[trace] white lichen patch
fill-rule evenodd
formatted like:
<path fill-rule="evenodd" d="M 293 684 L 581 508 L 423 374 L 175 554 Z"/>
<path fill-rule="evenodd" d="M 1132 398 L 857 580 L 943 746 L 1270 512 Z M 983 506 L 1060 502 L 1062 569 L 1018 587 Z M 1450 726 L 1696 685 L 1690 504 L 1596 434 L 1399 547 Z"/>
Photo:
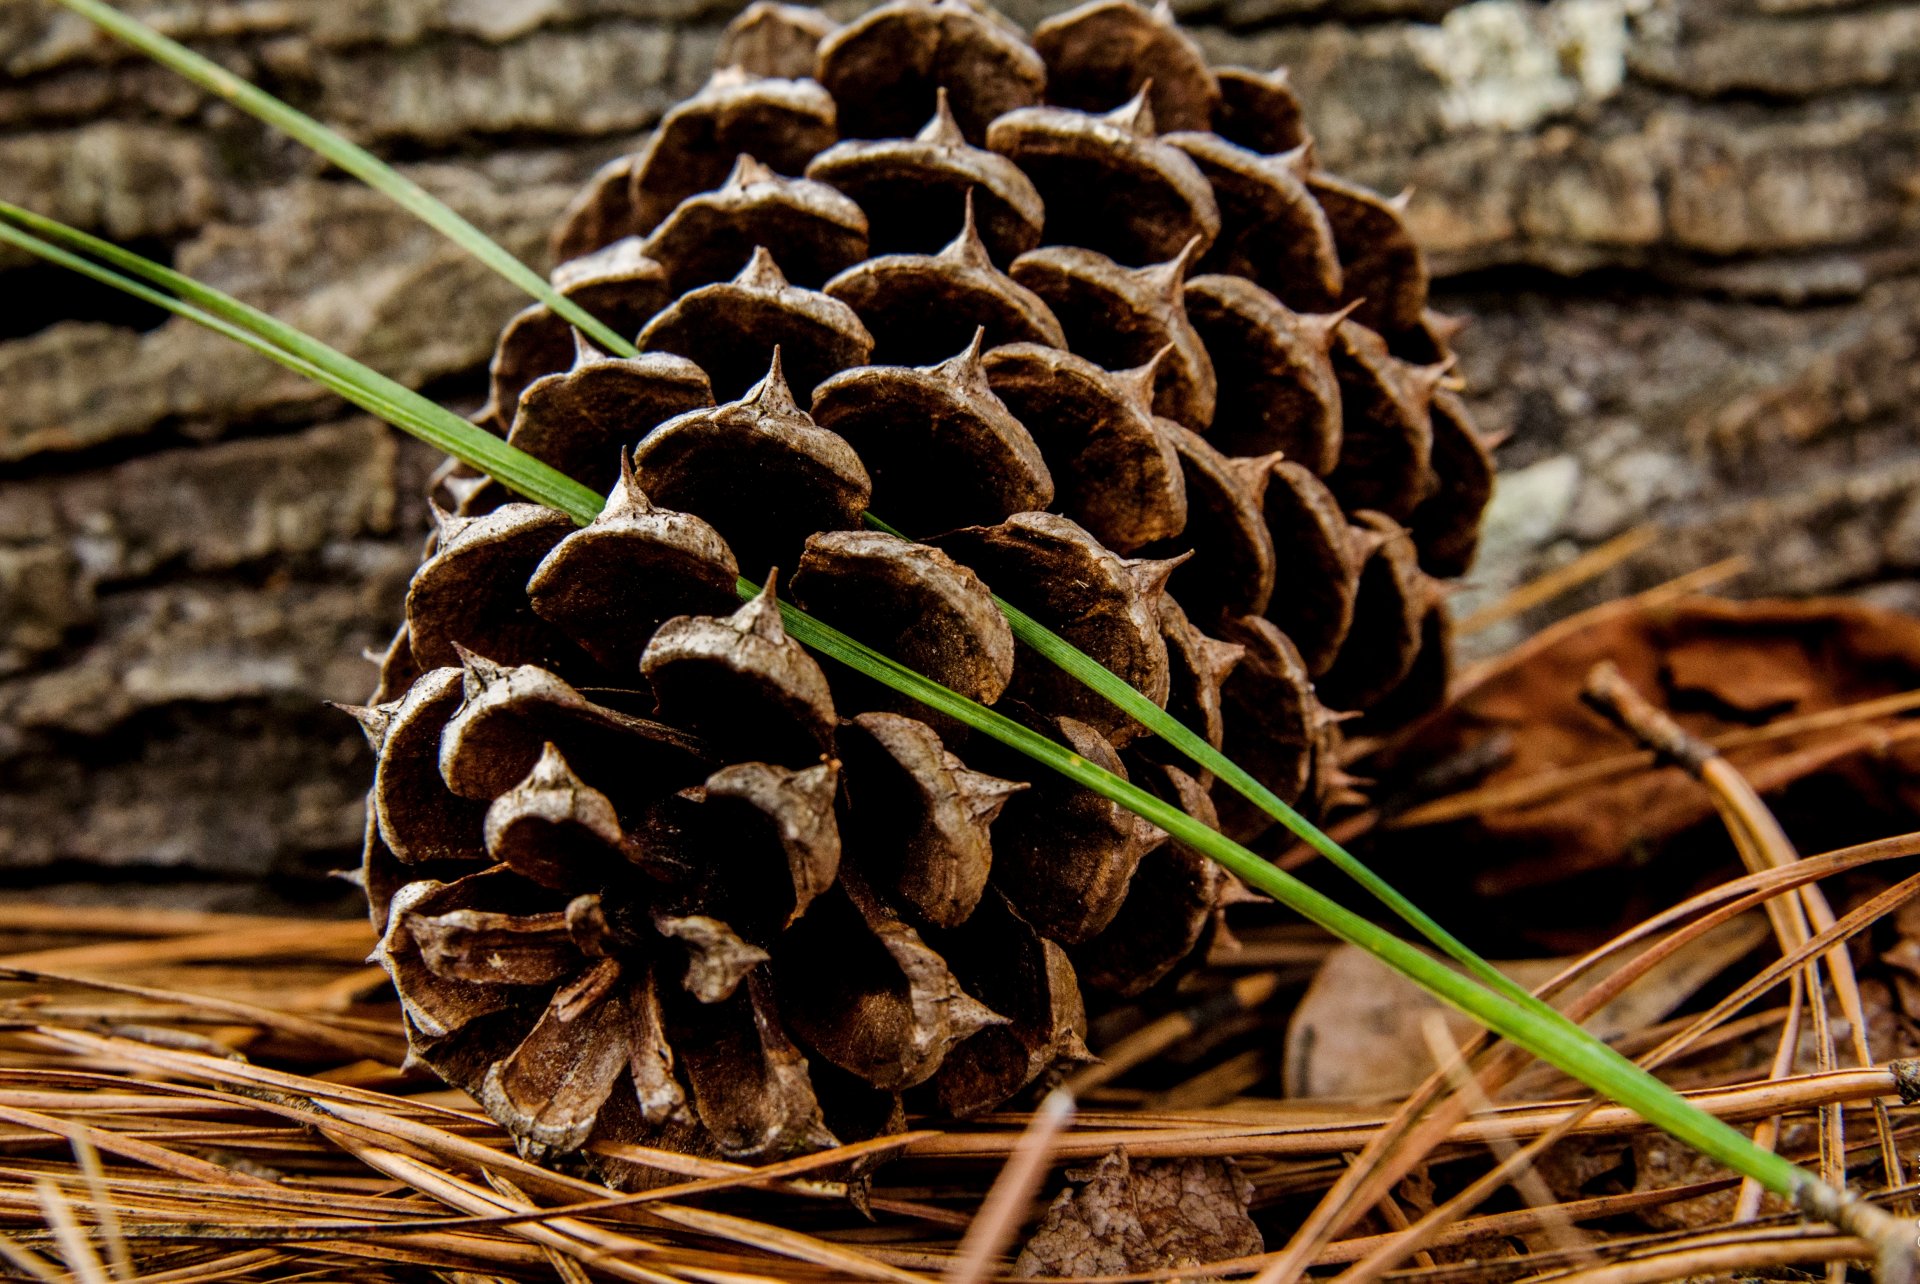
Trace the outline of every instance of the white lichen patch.
<path fill-rule="evenodd" d="M 1417 28 L 1409 34 L 1421 59 L 1446 85 L 1441 111 L 1449 126 L 1527 129 L 1546 118 L 1613 95 L 1625 79 L 1631 20 L 1652 6 L 1654 0 L 1553 0 L 1542 6 L 1514 0 L 1478 0 L 1449 12 L 1439 25 Z"/>

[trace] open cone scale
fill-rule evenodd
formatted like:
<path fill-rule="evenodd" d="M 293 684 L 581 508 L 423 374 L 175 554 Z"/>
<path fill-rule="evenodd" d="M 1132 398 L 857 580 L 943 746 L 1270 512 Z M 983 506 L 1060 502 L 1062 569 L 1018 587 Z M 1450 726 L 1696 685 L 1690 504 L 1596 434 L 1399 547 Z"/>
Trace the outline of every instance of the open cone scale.
<path fill-rule="evenodd" d="M 603 169 L 556 234 L 558 287 L 642 348 L 636 359 L 598 353 L 540 305 L 502 333 L 485 418 L 513 442 L 610 496 L 587 528 L 450 469 L 443 513 L 364 724 L 380 758 L 370 806 L 365 882 L 416 1054 L 479 1100 L 532 1157 L 559 1159 L 611 1140 L 760 1162 L 900 1129 L 907 1104 L 938 1117 L 978 1114 L 1086 1060 L 1086 1007 L 1147 990 L 1195 957 L 1233 888 L 1218 868 L 1125 811 L 848 674 L 825 671 L 782 631 L 774 592 L 920 672 L 1034 727 L 1244 840 L 1273 822 L 1175 762 L 1133 722 L 1014 641 L 993 593 L 1033 614 L 1310 812 L 1340 790 L 1338 712 L 1385 730 L 1432 708 L 1446 687 L 1448 633 L 1438 580 L 1469 561 L 1492 468 L 1458 398 L 1443 387 L 1451 325 L 1425 308 L 1426 270 L 1393 202 L 1317 170 L 1284 76 L 1212 70 L 1166 12 L 1100 0 L 1024 34 L 964 0 L 900 0 L 837 29 L 810 11 L 756 4 L 733 27 L 709 87 L 669 113 L 643 150 Z M 925 543 L 861 528 L 869 510 Z M 766 585 L 741 608 L 736 576 Z"/>

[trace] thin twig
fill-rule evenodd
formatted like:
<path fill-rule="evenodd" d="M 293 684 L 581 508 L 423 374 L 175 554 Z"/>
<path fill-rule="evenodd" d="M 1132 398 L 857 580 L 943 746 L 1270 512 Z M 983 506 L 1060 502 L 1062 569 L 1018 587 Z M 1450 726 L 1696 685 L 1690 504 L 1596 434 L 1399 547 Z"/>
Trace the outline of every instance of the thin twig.
<path fill-rule="evenodd" d="M 1787 1015 L 1768 1075 L 1769 1080 L 1778 1081 L 1792 1075 L 1801 1033 L 1801 1016 L 1805 1000 L 1804 979 L 1797 973 L 1792 976 Z M 1752 1220 L 1758 1213 L 1765 1192 L 1757 1183 L 1743 1176 L 1730 1220 L 1737 1223 Z M 1782 1122 L 1782 1116 L 1772 1116 L 1757 1123 L 1753 1134 L 1756 1144 L 1772 1149 L 1777 1148 Z"/>
<path fill-rule="evenodd" d="M 1538 1277 L 1542 1284 L 1549 1279 L 1555 1284 L 1662 1284 L 1666 1281 L 1700 1278 L 1713 1278 L 1769 1268 L 1822 1263 L 1872 1261 L 1876 1255 L 1875 1245 L 1863 1238 L 1810 1234 L 1791 1239 L 1757 1244 L 1730 1244 L 1678 1251 L 1644 1259 L 1601 1265 L 1577 1272 Z"/>
<path fill-rule="evenodd" d="M 1573 766 L 1543 771 L 1514 780 L 1437 797 L 1382 820 L 1386 828 L 1401 829 L 1440 824 L 1499 810 L 1515 810 L 1543 803 L 1572 792 L 1623 778 L 1661 765 L 1658 754 L 1643 750 L 1583 762 Z M 1851 728 L 1861 723 L 1898 716 L 1920 709 L 1920 689 L 1778 720 L 1756 727 L 1736 729 L 1704 738 L 1705 743 L 1722 752 L 1813 732 Z"/>
<path fill-rule="evenodd" d="M 104 1174 L 98 1152 L 85 1133 L 75 1133 L 69 1140 L 71 1151 L 84 1176 L 93 1201 L 94 1210 L 107 1246 L 111 1273 L 116 1280 L 129 1281 L 135 1278 L 136 1273 L 116 1210 L 106 1194 Z"/>
<path fill-rule="evenodd" d="M 1581 554 L 1569 563 L 1551 570 L 1515 588 L 1496 600 L 1464 616 L 1454 627 L 1460 635 L 1469 635 L 1540 606 L 1605 573 L 1654 542 L 1660 536 L 1660 527 L 1650 523 L 1628 530 Z"/>
<path fill-rule="evenodd" d="M 1531 1163 L 1516 1162 L 1509 1182 L 1525 1203 L 1541 1212 L 1541 1225 L 1561 1249 L 1591 1255 L 1589 1243 L 1557 1209 L 1558 1201 Z M 1480 1091 L 1477 1083 L 1468 1072 L 1465 1059 L 1438 1013 L 1429 1013 L 1422 1025 L 1422 1033 L 1438 1067 L 1445 1072 L 1456 1091 L 1467 1097 L 1471 1107 L 1476 1113 L 1491 1112 L 1494 1105 Z M 1488 1147 L 1502 1160 L 1514 1159 L 1519 1149 L 1508 1134 L 1489 1136 Z"/>
<path fill-rule="evenodd" d="M 956 1258 L 943 1277 L 947 1284 L 977 1284 L 989 1275 L 993 1262 L 1001 1255 L 1023 1222 L 1045 1172 L 1058 1135 L 1072 1120 L 1074 1109 L 1072 1094 L 1057 1089 L 1046 1097 L 980 1207 L 958 1249 Z"/>
<path fill-rule="evenodd" d="M 1233 1013 L 1251 1010 L 1266 1002 L 1278 988 L 1280 978 L 1276 972 L 1260 972 L 1237 978 L 1227 989 L 1199 1004 L 1162 1016 L 1104 1050 L 1100 1059 L 1069 1078 L 1064 1086 L 1073 1096 L 1082 1096 L 1110 1082 L 1132 1068 L 1187 1039 L 1205 1027 Z"/>
<path fill-rule="evenodd" d="M 106 1271 L 74 1216 L 71 1207 L 52 1182 L 43 1180 L 36 1185 L 40 1203 L 69 1269 L 81 1284 L 110 1284 Z"/>
<path fill-rule="evenodd" d="M 1449 700 L 1458 701 L 1493 675 L 1521 663 L 1573 636 L 1612 619 L 1644 612 L 1649 608 L 1700 594 L 1743 574 L 1752 566 L 1745 555 L 1734 555 L 1624 598 L 1617 599 L 1557 621 L 1535 633 L 1501 655 L 1486 659 L 1466 668 L 1449 688 Z"/>
<path fill-rule="evenodd" d="M 1751 784 L 1713 746 L 1693 736 L 1639 694 L 1612 663 L 1602 663 L 1589 674 L 1583 694 L 1658 755 L 1686 769 L 1706 786 L 1750 869 L 1788 867 L 1801 858 L 1782 827 Z M 1838 946 L 1823 957 L 1849 1027 L 1856 1063 L 1864 1067 L 1876 1063 L 1869 1042 L 1867 1018 L 1848 950 Z M 1783 949 L 1803 943 L 1810 930 L 1830 930 L 1835 920 L 1831 907 L 1816 883 L 1799 888 L 1798 902 L 1781 902 L 1778 909 Z M 1833 1054 L 1831 1030 L 1818 971 L 1810 964 L 1805 978 L 1821 1056 L 1830 1060 Z M 1839 1182 L 1830 1158 L 1844 1151 L 1838 1116 L 1823 1116 L 1824 1157 L 1823 1175 L 1831 1184 Z M 1890 1173 L 1899 1165 L 1888 1128 L 1881 1128 L 1883 1164 Z"/>

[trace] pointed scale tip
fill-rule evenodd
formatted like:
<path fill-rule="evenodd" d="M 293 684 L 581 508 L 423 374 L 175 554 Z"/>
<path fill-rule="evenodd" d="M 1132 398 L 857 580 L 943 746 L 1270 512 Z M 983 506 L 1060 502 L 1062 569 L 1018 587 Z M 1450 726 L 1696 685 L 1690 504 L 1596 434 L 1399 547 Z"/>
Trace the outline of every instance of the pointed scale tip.
<path fill-rule="evenodd" d="M 1324 353 L 1330 350 L 1339 327 L 1365 302 L 1364 298 L 1357 298 L 1347 303 L 1337 310 L 1329 313 L 1298 313 L 1300 330 Z"/>
<path fill-rule="evenodd" d="M 460 659 L 463 671 L 463 691 L 468 699 L 473 698 L 509 676 L 512 670 L 470 650 L 456 640 L 452 645 Z"/>
<path fill-rule="evenodd" d="M 970 392 L 991 392 L 982 359 L 985 326 L 977 326 L 969 345 L 961 352 L 925 370 L 952 385 Z"/>
<path fill-rule="evenodd" d="M 1189 550 L 1175 557 L 1164 559 L 1124 559 L 1123 564 L 1129 577 L 1142 596 L 1155 601 L 1164 590 L 1173 572 L 1194 556 L 1194 550 Z"/>
<path fill-rule="evenodd" d="M 1221 888 L 1216 903 L 1219 908 L 1237 904 L 1249 904 L 1270 903 L 1270 898 L 1253 890 L 1235 876 L 1228 874 L 1223 877 Z"/>
<path fill-rule="evenodd" d="M 976 822 L 983 825 L 990 825 L 997 817 L 1012 796 L 1031 787 L 1027 782 L 1008 780 L 962 767 L 952 768 L 951 773 L 962 805 Z"/>
<path fill-rule="evenodd" d="M 1153 139 L 1158 135 L 1157 123 L 1149 97 L 1153 82 L 1148 78 L 1129 102 L 1106 114 L 1105 120 L 1138 138 Z"/>
<path fill-rule="evenodd" d="M 970 267 L 995 270 L 987 250 L 980 236 L 975 212 L 973 187 L 969 187 L 964 198 L 963 226 L 959 234 L 938 253 L 938 259 Z"/>
<path fill-rule="evenodd" d="M 1143 852 L 1149 852 L 1158 848 L 1170 840 L 1171 836 L 1166 830 L 1141 816 L 1136 815 L 1131 818 L 1132 826 L 1132 840 Z"/>
<path fill-rule="evenodd" d="M 1103 120 L 1139 138 L 1151 139 L 1157 136 L 1157 126 L 1149 98 L 1153 82 L 1149 77 L 1130 100 L 1102 116 Z"/>
<path fill-rule="evenodd" d="M 1132 270 L 1133 274 L 1150 292 L 1159 296 L 1171 306 L 1183 306 L 1185 278 L 1189 266 L 1201 248 L 1201 237 L 1196 233 L 1172 259 Z"/>
<path fill-rule="evenodd" d="M 732 284 L 747 288 L 775 292 L 788 288 L 789 282 L 769 251 L 763 246 L 756 245 L 749 262 L 733 280 Z"/>
<path fill-rule="evenodd" d="M 763 416 L 777 418 L 798 416 L 802 413 L 793 395 L 784 373 L 781 347 L 776 344 L 772 351 L 768 373 L 743 396 L 738 404 L 750 407 Z"/>
<path fill-rule="evenodd" d="M 584 784 L 574 772 L 557 746 L 551 741 L 544 743 L 541 756 L 518 787 L 537 790 L 559 790 L 571 792 L 584 788 Z"/>
<path fill-rule="evenodd" d="M 1347 542 L 1351 557 L 1356 565 L 1364 563 L 1382 547 L 1398 535 L 1383 532 L 1371 526 L 1360 525 L 1349 522 L 1347 526 Z"/>
<path fill-rule="evenodd" d="M 916 135 L 916 141 L 946 148 L 959 148 L 969 146 L 952 112 L 947 89 L 944 85 L 937 87 L 935 113 Z"/>
<path fill-rule="evenodd" d="M 1423 365 L 1404 364 L 1402 369 L 1406 383 L 1422 403 L 1430 403 L 1434 394 L 1450 375 L 1456 363 L 1454 357 L 1450 356 L 1442 361 Z"/>
<path fill-rule="evenodd" d="M 577 329 L 570 328 L 574 346 L 574 359 L 571 369 L 575 370 L 611 359 L 609 354 L 602 350 Z"/>
<path fill-rule="evenodd" d="M 634 519 L 657 510 L 639 484 L 631 451 L 623 445 L 620 452 L 620 476 L 609 493 L 596 522 L 609 522 Z"/>
<path fill-rule="evenodd" d="M 1243 645 L 1203 636 L 1201 640 L 1201 659 L 1207 675 L 1215 686 L 1223 684 L 1245 657 L 1246 649 Z"/>
<path fill-rule="evenodd" d="M 1268 158 L 1270 163 L 1277 168 L 1282 169 L 1303 181 L 1311 174 L 1314 166 L 1313 144 L 1309 139 L 1288 150 L 1273 154 Z"/>
<path fill-rule="evenodd" d="M 740 153 L 722 187 L 721 191 L 737 191 L 754 184 L 775 181 L 778 177 L 772 169 L 747 153 Z"/>
<path fill-rule="evenodd" d="M 1358 710 L 1337 710 L 1320 703 L 1316 700 L 1317 712 L 1310 714 L 1317 728 L 1337 726 L 1361 717 L 1364 711 Z M 1343 779 L 1350 780 L 1359 779 L 1341 772 Z"/>
<path fill-rule="evenodd" d="M 436 551 L 444 550 L 478 519 L 457 514 L 442 507 L 430 498 L 429 502 L 436 539 Z M 445 484 L 451 493 L 455 479 L 449 478 Z M 486 478 L 473 479 L 481 485 L 485 484 Z M 466 496 L 459 496 L 462 502 Z"/>
<path fill-rule="evenodd" d="M 1263 455 L 1228 457 L 1227 466 L 1234 477 L 1248 492 L 1256 505 L 1263 503 L 1265 495 L 1271 481 L 1273 467 L 1286 458 L 1283 451 L 1274 451 Z"/>
<path fill-rule="evenodd" d="M 784 642 L 787 637 L 777 599 L 778 568 L 771 568 L 759 593 L 739 608 L 729 619 L 729 624 L 738 632 L 756 635 L 773 642 Z"/>
<path fill-rule="evenodd" d="M 949 1037 L 956 1043 L 990 1027 L 1011 1024 L 1011 1019 L 998 1013 L 962 991 L 947 1000 L 945 1014 L 949 1029 Z"/>
<path fill-rule="evenodd" d="M 382 749 L 387 732 L 395 718 L 400 702 L 395 701 L 379 705 L 355 705 L 342 702 L 326 701 L 327 705 L 354 718 L 361 728 L 371 748 L 377 753 Z"/>
<path fill-rule="evenodd" d="M 1177 267 L 1183 283 L 1186 271 L 1202 251 L 1202 236 L 1196 232 L 1182 247 L 1174 259 L 1170 261 L 1170 266 Z"/>
<path fill-rule="evenodd" d="M 1122 396 L 1141 412 L 1149 416 L 1153 416 L 1153 406 L 1159 368 L 1175 345 L 1168 343 L 1160 348 L 1143 364 L 1132 368 L 1110 372 L 1111 379 Z"/>

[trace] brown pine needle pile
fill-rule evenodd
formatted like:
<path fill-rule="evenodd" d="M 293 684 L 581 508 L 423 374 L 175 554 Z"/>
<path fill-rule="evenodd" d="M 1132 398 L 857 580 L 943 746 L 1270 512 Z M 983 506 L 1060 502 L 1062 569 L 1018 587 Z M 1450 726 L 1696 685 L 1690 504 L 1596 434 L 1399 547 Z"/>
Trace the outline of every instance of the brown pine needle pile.
<path fill-rule="evenodd" d="M 1495 1054 L 1468 1089 L 1456 1059 L 1402 1105 L 1251 1095 L 1305 979 L 1333 946 L 1293 926 L 1250 927 L 1237 948 L 1223 944 L 1178 1011 L 1124 1013 L 1094 1031 L 1107 1060 L 1076 1079 L 1077 1114 L 1007 1112 L 944 1130 L 928 1128 L 757 1169 L 625 1146 L 621 1157 L 656 1167 L 658 1186 L 628 1196 L 525 1162 L 471 1100 L 405 1064 L 405 1042 L 385 975 L 362 962 L 375 942 L 365 923 L 12 903 L 1 908 L 0 1248 L 8 1278 L 88 1281 L 614 1279 L 643 1281 L 984 1279 L 1004 1275 L 1062 1183 L 1120 1149 L 1137 1165 L 1225 1157 L 1250 1184 L 1254 1217 L 1303 1232 L 1263 1254 L 1095 1277 L 1110 1280 L 1271 1276 L 1278 1265 L 1434 1280 L 1581 1279 L 1620 1284 L 1731 1271 L 1774 1272 L 1863 1256 L 1863 1245 L 1769 1210 L 1731 1226 L 1684 1210 L 1730 1196 L 1735 1181 L 1673 1155 L 1673 1182 L 1556 1202 L 1524 1161 L 1560 1162 L 1655 1141 L 1628 1111 L 1571 1097 L 1567 1083 Z M 1899 1103 L 1905 1064 L 1858 1067 L 1844 1054 L 1829 1068 L 1782 1075 L 1724 1052 L 1777 1037 L 1806 995 L 1767 987 L 1890 914 L 1920 887 L 1911 877 L 1863 903 L 1691 1015 L 1627 1034 L 1620 1046 L 1674 1070 L 1697 1104 L 1726 1119 L 1763 1124 L 1798 1158 L 1846 1167 L 1856 1186 L 1886 1189 L 1883 1141 L 1904 1150 L 1917 1123 Z M 1556 991 L 1569 1010 L 1587 1013 L 1724 922 L 1771 897 L 1920 851 L 1918 834 L 1751 872 L 1699 896 L 1588 955 Z M 1518 1195 L 1470 1206 L 1475 1176 L 1513 1182 Z M 1368 1203 L 1328 1213 L 1336 1181 Z M 1454 1046 L 1428 1025 L 1434 1054 Z"/>

